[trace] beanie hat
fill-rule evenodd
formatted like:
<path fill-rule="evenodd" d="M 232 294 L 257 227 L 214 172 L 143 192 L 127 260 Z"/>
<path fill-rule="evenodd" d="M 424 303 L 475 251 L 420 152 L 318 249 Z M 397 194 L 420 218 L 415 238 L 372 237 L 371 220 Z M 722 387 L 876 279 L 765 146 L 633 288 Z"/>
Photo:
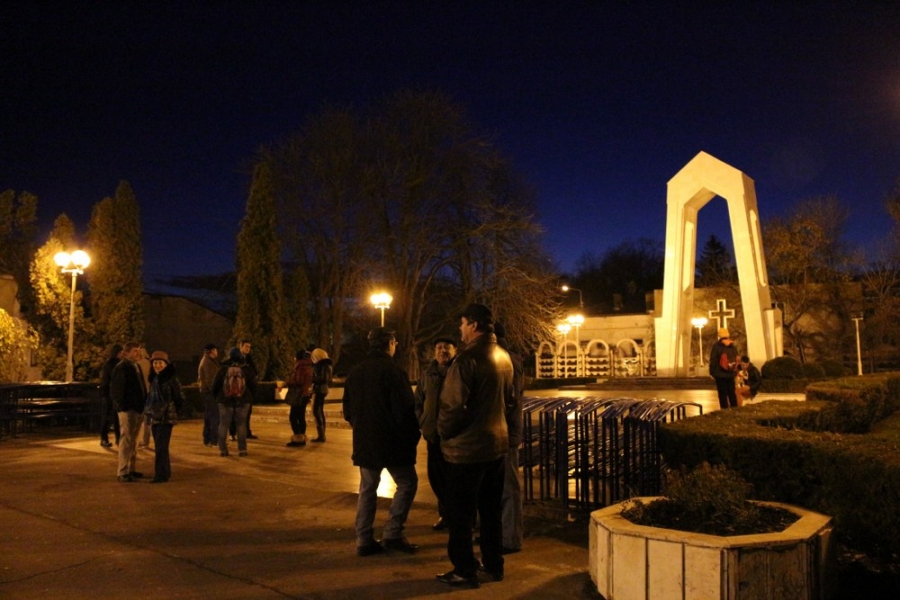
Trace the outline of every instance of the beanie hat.
<path fill-rule="evenodd" d="M 727 328 L 722 327 L 718 329 L 718 338 L 720 339 L 729 338 L 730 336 L 729 332 Z"/>
<path fill-rule="evenodd" d="M 326 351 L 320 348 L 315 348 L 311 353 L 310 357 L 313 363 L 316 363 L 324 359 L 328 359 L 328 355 Z"/>
<path fill-rule="evenodd" d="M 229 360 L 234 361 L 243 361 L 243 355 L 239 348 L 233 347 L 229 352 Z"/>

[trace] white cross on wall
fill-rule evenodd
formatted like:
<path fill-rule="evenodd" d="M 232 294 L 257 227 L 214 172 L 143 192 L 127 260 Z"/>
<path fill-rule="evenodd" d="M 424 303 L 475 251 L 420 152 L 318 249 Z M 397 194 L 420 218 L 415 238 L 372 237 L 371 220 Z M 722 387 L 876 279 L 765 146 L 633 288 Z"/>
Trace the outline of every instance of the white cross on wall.
<path fill-rule="evenodd" d="M 718 328 L 727 328 L 729 319 L 735 318 L 735 313 L 734 309 L 727 308 L 727 304 L 725 299 L 717 299 L 716 302 L 717 306 L 716 310 L 712 310 L 707 313 L 709 317 L 716 320 Z"/>

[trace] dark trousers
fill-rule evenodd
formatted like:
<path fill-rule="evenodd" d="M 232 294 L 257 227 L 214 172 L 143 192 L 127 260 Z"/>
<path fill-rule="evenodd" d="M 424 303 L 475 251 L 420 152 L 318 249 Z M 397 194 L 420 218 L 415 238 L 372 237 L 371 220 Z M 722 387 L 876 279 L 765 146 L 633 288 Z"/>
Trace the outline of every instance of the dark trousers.
<path fill-rule="evenodd" d="M 217 444 L 218 436 L 218 432 L 219 414 L 218 405 L 213 395 L 209 393 L 203 394 L 204 410 L 204 422 L 202 435 L 204 444 L 213 445 Z"/>
<path fill-rule="evenodd" d="M 313 397 L 313 414 L 316 425 L 318 438 L 323 439 L 325 438 L 325 434 L 326 426 L 324 409 L 325 399 L 327 394 L 323 394 L 316 392 Z"/>
<path fill-rule="evenodd" d="M 154 442 L 155 456 L 155 469 L 154 478 L 159 479 L 168 480 L 171 476 L 171 470 L 169 450 L 169 446 L 172 434 L 173 424 L 169 423 L 156 423 L 151 426 L 151 430 Z"/>
<path fill-rule="evenodd" d="M 504 457 L 492 461 L 469 464 L 446 463 L 446 484 L 445 505 L 449 530 L 448 555 L 457 574 L 466 577 L 472 577 L 477 573 L 478 563 L 474 555 L 472 537 L 476 510 L 480 521 L 480 542 L 482 562 L 486 570 L 492 572 L 503 572 L 504 560 L 502 554 L 502 524 L 501 501 L 504 484 Z"/>
<path fill-rule="evenodd" d="M 300 396 L 298 404 L 290 406 L 289 419 L 293 435 L 305 435 L 307 430 L 306 413 L 307 407 L 310 401 L 310 396 Z"/>
<path fill-rule="evenodd" d="M 716 377 L 715 380 L 720 408 L 725 409 L 738 406 L 735 385 L 735 381 L 734 377 Z"/>
<path fill-rule="evenodd" d="M 101 404 L 100 427 L 100 439 L 104 442 L 108 442 L 108 434 L 111 423 L 113 425 L 115 436 L 115 443 L 118 445 L 120 438 L 120 426 L 118 416 L 112 405 L 112 400 L 108 398 L 104 398 Z"/>
<path fill-rule="evenodd" d="M 446 484 L 446 462 L 443 456 L 439 443 L 433 443 L 426 440 L 427 450 L 427 474 L 430 485 L 438 502 L 438 513 L 440 517 L 446 518 L 446 509 L 444 505 L 444 501 Z"/>

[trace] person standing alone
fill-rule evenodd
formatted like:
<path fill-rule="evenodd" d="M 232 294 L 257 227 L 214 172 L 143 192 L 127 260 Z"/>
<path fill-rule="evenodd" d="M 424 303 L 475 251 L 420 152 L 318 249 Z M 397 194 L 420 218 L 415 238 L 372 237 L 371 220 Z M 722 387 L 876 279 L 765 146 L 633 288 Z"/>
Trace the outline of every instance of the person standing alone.
<path fill-rule="evenodd" d="M 711 348 L 709 360 L 709 373 L 715 380 L 720 408 L 725 409 L 738 407 L 735 384 L 735 379 L 738 367 L 738 359 L 737 350 L 727 328 L 718 328 L 718 340 Z"/>

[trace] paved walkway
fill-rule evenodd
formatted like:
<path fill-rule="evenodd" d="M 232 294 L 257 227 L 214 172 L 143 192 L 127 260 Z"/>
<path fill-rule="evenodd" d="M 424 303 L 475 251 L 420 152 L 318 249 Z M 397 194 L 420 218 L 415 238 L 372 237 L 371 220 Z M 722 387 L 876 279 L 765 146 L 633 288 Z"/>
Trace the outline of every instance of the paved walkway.
<path fill-rule="evenodd" d="M 151 485 L 153 451 L 140 450 L 138 468 L 148 476 L 136 483 L 122 485 L 115 480 L 116 452 L 101 448 L 96 437 L 52 428 L 0 442 L 0 599 L 130 597 L 245 599 L 268 598 L 355 599 L 458 597 L 527 598 L 600 598 L 588 574 L 588 527 L 583 517 L 569 522 L 536 518 L 542 507 L 529 506 L 524 551 L 507 557 L 505 582 L 483 584 L 480 590 L 453 589 L 436 582 L 433 575 L 451 568 L 446 557 L 446 535 L 430 529 L 436 518 L 436 503 L 425 474 L 424 444 L 420 444 L 418 493 L 406 535 L 421 548 L 415 556 L 398 553 L 362 558 L 355 556 L 354 522 L 358 473 L 350 462 L 351 433 L 340 420 L 339 404 L 328 404 L 328 442 L 295 449 L 285 447 L 289 434 L 286 406 L 255 407 L 252 426 L 259 439 L 249 441 L 249 457 L 220 457 L 217 449 L 202 446 L 200 420 L 185 421 L 176 426 L 171 444 L 173 479 L 164 485 Z M 550 390 L 528 395 L 662 397 L 698 401 L 706 412 L 717 409 L 714 392 L 700 391 L 591 393 Z M 385 520 L 392 483 L 385 476 L 376 532 Z"/>

